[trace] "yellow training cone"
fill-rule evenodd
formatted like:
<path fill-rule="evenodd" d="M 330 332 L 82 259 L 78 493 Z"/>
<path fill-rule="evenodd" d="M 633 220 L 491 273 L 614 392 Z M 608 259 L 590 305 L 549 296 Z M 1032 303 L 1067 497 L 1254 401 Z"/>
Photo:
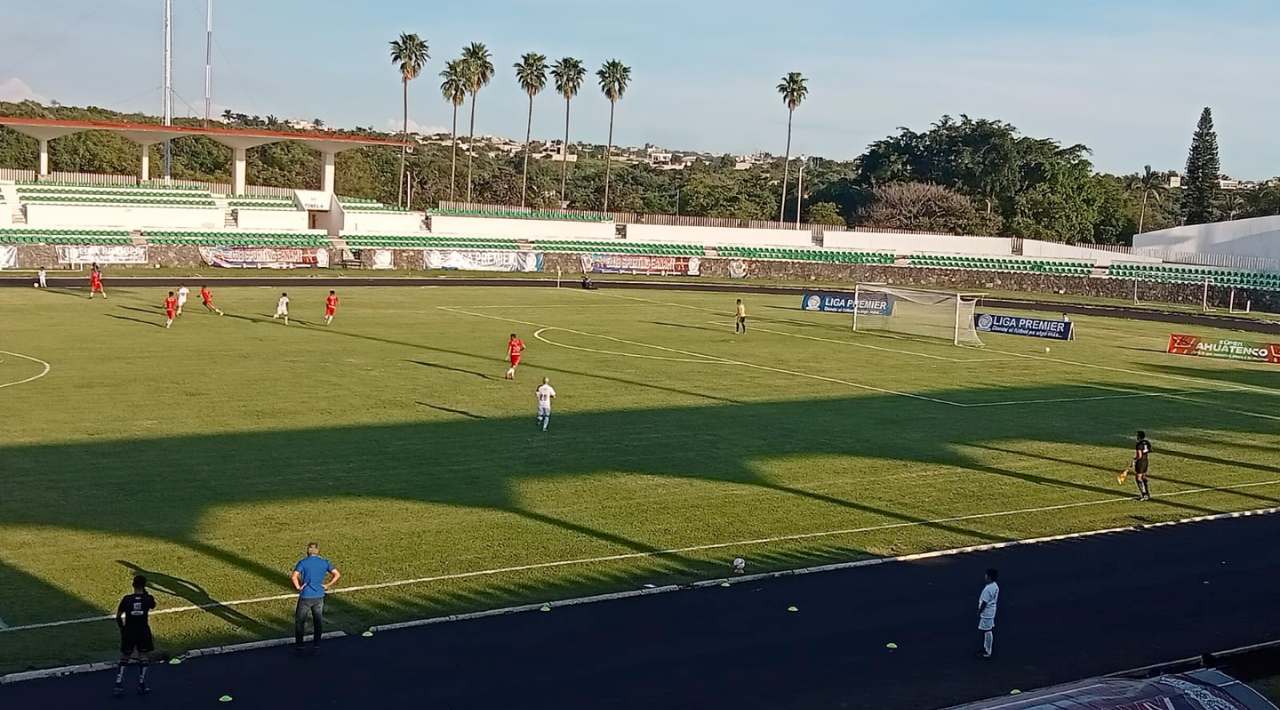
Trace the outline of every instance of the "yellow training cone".
<path fill-rule="evenodd" d="M 1021 693 L 1023 691 L 1019 691 L 1021 690 L 1015 688 L 1010 691 L 1010 695 L 1016 695 Z"/>
<path fill-rule="evenodd" d="M 799 611 L 797 607 L 795 606 L 789 606 L 787 610 L 789 612 L 797 612 Z"/>
<path fill-rule="evenodd" d="M 547 612 L 551 611 L 551 607 L 549 605 L 545 604 L 540 608 L 541 613 L 542 612 Z"/>
<path fill-rule="evenodd" d="M 368 638 L 373 636 L 374 632 L 371 630 L 367 630 L 362 633 L 362 637 Z"/>
<path fill-rule="evenodd" d="M 219 698 L 219 702 L 226 703 L 232 702 L 233 698 L 229 695 L 224 695 Z"/>
<path fill-rule="evenodd" d="M 890 642 L 886 644 L 886 648 L 890 650 L 894 650 L 898 648 L 897 644 L 893 642 Z"/>

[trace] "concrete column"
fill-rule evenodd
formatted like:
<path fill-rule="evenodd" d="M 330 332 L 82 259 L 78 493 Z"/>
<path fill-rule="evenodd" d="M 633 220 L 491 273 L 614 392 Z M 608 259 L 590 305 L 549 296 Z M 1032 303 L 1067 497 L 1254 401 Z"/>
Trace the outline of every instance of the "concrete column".
<path fill-rule="evenodd" d="M 330 194 L 334 192 L 335 180 L 335 163 L 336 153 L 332 151 L 324 151 L 322 154 L 323 162 L 321 190 Z"/>
<path fill-rule="evenodd" d="M 141 147 L 141 166 L 140 177 L 141 181 L 145 182 L 149 180 L 149 145 L 143 144 Z"/>
<path fill-rule="evenodd" d="M 43 177 L 48 175 L 48 139 L 42 138 L 39 141 L 39 159 L 38 174 Z"/>
<path fill-rule="evenodd" d="M 243 195 L 245 191 L 246 179 L 246 148 L 240 147 L 233 147 L 232 180 L 233 195 Z"/>

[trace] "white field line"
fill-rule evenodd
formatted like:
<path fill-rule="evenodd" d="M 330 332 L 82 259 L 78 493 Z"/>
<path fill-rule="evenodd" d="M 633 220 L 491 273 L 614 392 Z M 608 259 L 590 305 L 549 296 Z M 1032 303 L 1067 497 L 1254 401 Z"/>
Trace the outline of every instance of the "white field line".
<path fill-rule="evenodd" d="M 341 594 L 539 570 L 677 555 L 686 553 L 753 546 L 908 528 L 1049 512 L 1133 501 L 1132 497 L 1126 495 L 1069 503 L 946 517 L 928 520 L 887 523 L 856 528 L 792 534 L 727 542 L 708 543 L 667 549 L 544 562 L 351 586 L 333 590 L 330 594 Z M 809 569 L 816 571 L 923 558 L 1047 541 L 1059 540 L 1130 529 L 1126 527 L 980 545 L 941 551 L 831 565 Z M 244 599 L 168 608 L 151 612 L 151 616 L 188 612 L 211 608 L 240 606 L 297 599 L 297 592 Z M 93 616 L 13 626 L 0 630 L 0 634 L 113 620 L 113 615 Z M 1280 479 L 1222 486 L 1194 488 L 1152 496 L 1158 500 L 1202 493 L 1235 490 L 1280 484 Z M 1280 507 L 1260 510 L 1218 514 L 1142 526 L 1152 527 L 1263 513 L 1280 512 Z M 769 573 L 773 576 L 803 573 L 797 570 Z"/>
<path fill-rule="evenodd" d="M 941 361 L 964 364 L 971 363 L 1006 362 L 1012 360 L 1006 357 L 988 358 L 957 358 L 872 345 L 864 343 L 792 333 L 765 328 L 758 325 L 750 325 L 751 331 L 755 331 L 802 339 L 901 354 Z M 719 321 L 707 321 L 707 323 L 722 326 L 728 325 Z"/>
<path fill-rule="evenodd" d="M 562 330 L 561 328 L 551 327 L 544 327 L 534 332 L 533 337 L 542 342 L 555 346 L 568 349 L 601 354 L 675 362 L 698 364 L 715 364 L 724 365 L 729 363 L 719 359 L 711 359 L 679 358 L 613 351 L 582 347 L 552 341 L 543 335 L 548 330 Z"/>
<path fill-rule="evenodd" d="M 1111 400 L 1156 397 L 1166 397 L 1180 399 L 1179 395 L 1202 392 L 1207 390 L 1187 390 L 1174 392 L 1154 392 L 1076 397 L 1070 397 L 1001 401 L 964 404 L 960 406 L 972 408 L 1007 406 L 1030 404 L 1063 403 L 1068 403 Z"/>
<path fill-rule="evenodd" d="M 37 358 L 19 353 L 7 351 L 0 351 L 0 354 L 5 354 L 28 360 L 42 365 L 43 369 L 40 373 L 22 380 L 0 384 L 0 388 L 4 388 L 30 382 L 43 377 L 52 369 L 49 363 Z"/>
<path fill-rule="evenodd" d="M 584 336 L 597 338 L 634 346 L 654 349 L 695 358 L 700 358 L 713 364 L 720 363 L 755 369 L 848 386 L 857 389 L 904 397 L 956 407 L 964 406 L 954 402 L 918 394 L 897 391 L 819 375 L 752 363 L 625 339 L 539 323 L 472 312 L 453 307 L 437 306 L 442 310 L 457 314 L 531 326 L 548 330 L 552 329 Z M 605 354 L 620 354 L 615 352 L 603 351 L 595 351 Z M 578 348 L 587 351 L 592 351 L 587 348 Z"/>

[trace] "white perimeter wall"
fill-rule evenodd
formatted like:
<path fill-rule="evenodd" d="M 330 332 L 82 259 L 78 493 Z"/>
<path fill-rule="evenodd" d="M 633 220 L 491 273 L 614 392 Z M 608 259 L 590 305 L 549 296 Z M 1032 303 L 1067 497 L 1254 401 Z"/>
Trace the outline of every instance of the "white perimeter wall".
<path fill-rule="evenodd" d="M 240 229 L 283 230 L 295 231 L 309 228 L 308 213 L 304 211 L 292 210 L 236 209 L 236 223 Z"/>
<path fill-rule="evenodd" d="M 1023 240 L 1023 255 L 1029 257 L 1061 258 L 1094 260 L 1099 266 L 1107 266 L 1115 262 L 1132 263 L 1159 263 L 1159 259 L 1119 252 L 1112 252 L 1104 250 L 1035 240 Z"/>
<path fill-rule="evenodd" d="M 920 253 L 1007 256 L 1012 252 L 1011 240 L 1007 238 L 900 233 L 860 232 L 826 232 L 823 240 L 825 247 L 871 251 L 892 251 L 897 254 Z"/>
<path fill-rule="evenodd" d="M 424 214 L 420 212 L 399 213 L 344 211 L 339 228 L 345 233 L 422 233 L 426 230 L 423 225 Z"/>
<path fill-rule="evenodd" d="M 550 220 L 444 216 L 432 215 L 431 220 L 431 232 L 435 234 L 493 238 L 538 239 L 613 240 L 616 236 L 614 222 L 585 222 Z M 350 225 L 351 213 L 348 213 L 346 231 L 352 231 Z"/>
<path fill-rule="evenodd" d="M 683 243 L 709 245 L 784 246 L 798 248 L 813 247 L 812 235 L 809 230 L 747 229 L 737 228 L 627 224 L 626 229 L 627 241 L 643 243 Z"/>
<path fill-rule="evenodd" d="M 27 224 L 34 227 L 78 227 L 138 229 L 149 228 L 207 230 L 224 228 L 225 214 L 222 209 L 212 208 L 170 207 L 133 207 L 98 205 L 63 205 L 26 203 Z"/>
<path fill-rule="evenodd" d="M 1210 253 L 1273 259 L 1280 259 L 1280 216 L 1270 216 L 1199 225 L 1190 225 L 1134 235 L 1134 250 L 1152 249 L 1186 253 Z"/>

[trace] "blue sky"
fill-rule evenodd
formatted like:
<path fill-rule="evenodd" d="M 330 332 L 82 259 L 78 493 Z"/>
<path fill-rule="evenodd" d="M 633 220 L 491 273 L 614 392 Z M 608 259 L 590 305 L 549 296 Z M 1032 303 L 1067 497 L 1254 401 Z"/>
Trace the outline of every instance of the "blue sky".
<path fill-rule="evenodd" d="M 628 4 L 581 0 L 434 2 L 391 0 L 215 0 L 214 105 L 252 114 L 321 119 L 335 125 L 399 126 L 400 85 L 387 56 L 387 42 L 403 30 L 426 37 L 432 53 L 423 77 L 410 85 L 410 118 L 422 128 L 447 127 L 451 113 L 439 94 L 437 72 L 469 41 L 484 41 L 496 57 L 497 77 L 479 96 L 476 132 L 522 137 L 526 105 L 509 68 L 524 51 L 581 57 L 592 70 L 614 56 L 633 67 L 633 84 L 618 108 L 616 142 L 724 152 L 783 151 L 786 112 L 773 88 L 782 74 L 796 69 L 809 77 L 810 97 L 797 111 L 793 152 L 848 159 L 901 125 L 921 129 L 945 113 L 1006 119 L 1028 134 L 1089 145 L 1099 170 L 1180 169 L 1201 106 L 1213 107 L 1225 173 L 1248 179 L 1280 175 L 1280 143 L 1273 125 L 1280 112 L 1280 53 L 1275 50 L 1280 4 L 1271 0 L 791 0 L 634 0 Z M 0 98 L 35 97 L 128 110 L 160 111 L 161 0 L 10 0 L 0 15 Z M 176 114 L 197 116 L 203 105 L 204 0 L 174 0 Z M 592 83 L 573 104 L 574 138 L 604 143 L 609 105 Z M 555 137 L 563 130 L 563 102 L 548 91 L 535 103 L 534 136 Z"/>

